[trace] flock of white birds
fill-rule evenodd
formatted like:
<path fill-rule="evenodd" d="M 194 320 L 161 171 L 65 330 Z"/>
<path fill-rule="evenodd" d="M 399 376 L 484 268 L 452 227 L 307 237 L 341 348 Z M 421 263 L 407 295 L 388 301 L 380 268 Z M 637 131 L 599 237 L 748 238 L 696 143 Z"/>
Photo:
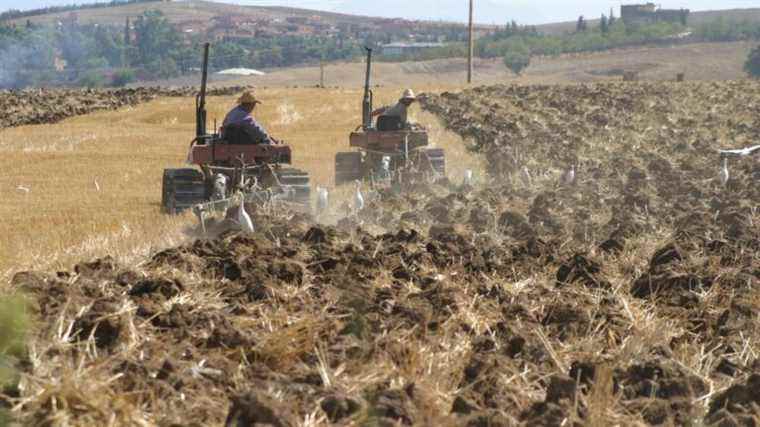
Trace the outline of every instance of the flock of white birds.
<path fill-rule="evenodd" d="M 733 150 L 718 150 L 722 159 L 722 165 L 717 178 L 722 186 L 726 186 L 730 179 L 730 175 L 728 163 L 730 157 L 741 157 L 748 156 L 760 151 L 760 144 L 752 147 Z M 245 197 L 243 192 L 239 191 L 237 195 L 240 201 L 236 219 L 242 231 L 251 233 L 255 231 L 253 222 L 244 205 Z M 366 197 L 362 190 L 362 184 L 361 180 L 355 180 L 355 189 L 350 207 L 351 212 L 357 216 L 366 206 Z M 325 214 L 329 208 L 330 198 L 329 189 L 317 185 L 316 192 L 316 214 L 318 218 Z M 577 179 L 576 164 L 571 164 L 568 169 L 560 174 L 559 185 L 564 186 L 571 186 L 575 184 Z M 227 186 L 226 177 L 220 174 L 216 179 L 214 188 L 215 192 L 214 197 L 223 197 Z M 475 184 L 475 176 L 473 170 L 464 170 L 462 181 L 462 188 L 472 188 Z M 533 180 L 530 171 L 524 166 L 520 172 L 520 178 L 526 186 L 530 186 Z M 381 163 L 383 173 L 390 177 L 390 158 L 383 158 Z M 15 189 L 27 193 L 31 190 L 26 187 L 20 185 Z M 245 188 L 242 176 L 240 188 Z"/>

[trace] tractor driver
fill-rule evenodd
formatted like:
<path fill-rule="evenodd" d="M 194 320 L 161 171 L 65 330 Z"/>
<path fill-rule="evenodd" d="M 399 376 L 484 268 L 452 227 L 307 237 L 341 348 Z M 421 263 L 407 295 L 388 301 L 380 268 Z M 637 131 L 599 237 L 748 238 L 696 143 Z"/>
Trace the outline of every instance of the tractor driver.
<path fill-rule="evenodd" d="M 240 133 L 243 133 L 247 138 L 262 144 L 275 144 L 279 142 L 268 135 L 265 129 L 253 118 L 252 114 L 257 104 L 261 103 L 249 90 L 242 94 L 238 100 L 238 105 L 227 114 L 223 122 L 222 129 L 223 134 L 226 134 L 225 129 L 229 126 L 234 125 Z"/>
<path fill-rule="evenodd" d="M 379 116 L 379 115 L 399 117 L 402 127 L 406 128 L 409 127 L 408 118 L 408 108 L 416 101 L 416 97 L 412 89 L 406 89 L 404 92 L 400 100 L 393 106 L 387 106 L 379 108 L 372 112 L 372 116 Z"/>

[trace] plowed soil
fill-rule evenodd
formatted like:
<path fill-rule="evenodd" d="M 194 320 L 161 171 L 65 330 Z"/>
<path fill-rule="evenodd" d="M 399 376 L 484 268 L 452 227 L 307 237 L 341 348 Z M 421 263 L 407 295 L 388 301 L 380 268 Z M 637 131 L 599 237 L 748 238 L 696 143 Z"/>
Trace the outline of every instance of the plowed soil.
<path fill-rule="evenodd" d="M 107 258 L 79 264 L 69 272 L 16 274 L 12 284 L 30 294 L 40 325 L 13 401 L 22 420 L 31 423 L 202 425 L 460 425 L 483 426 L 540 425 L 756 425 L 760 420 L 760 325 L 758 321 L 760 273 L 760 163 L 753 158 L 731 159 L 727 186 L 717 180 L 720 162 L 716 148 L 741 147 L 759 139 L 760 83 L 737 82 L 700 84 L 609 84 L 560 87 L 489 87 L 425 97 L 422 104 L 487 158 L 489 175 L 477 175 L 474 187 L 462 185 L 459 177 L 368 193 L 368 208 L 327 227 L 302 214 L 254 215 L 257 232 L 249 235 L 232 231 L 156 254 L 137 266 L 122 266 Z M 562 184 L 560 175 L 576 164 L 576 180 Z"/>
<path fill-rule="evenodd" d="M 161 97 L 181 97 L 194 96 L 199 89 L 190 87 L 172 88 L 144 88 L 109 90 L 97 90 L 93 89 L 77 90 L 53 89 L 40 89 L 17 91 L 0 91 L 0 111 L 4 112 L 0 118 L 0 128 L 12 127 L 26 125 L 55 123 L 67 118 L 91 113 L 96 111 L 117 109 L 127 106 L 134 106 Z M 240 93 L 245 87 L 209 88 L 208 96 L 228 96 Z"/>

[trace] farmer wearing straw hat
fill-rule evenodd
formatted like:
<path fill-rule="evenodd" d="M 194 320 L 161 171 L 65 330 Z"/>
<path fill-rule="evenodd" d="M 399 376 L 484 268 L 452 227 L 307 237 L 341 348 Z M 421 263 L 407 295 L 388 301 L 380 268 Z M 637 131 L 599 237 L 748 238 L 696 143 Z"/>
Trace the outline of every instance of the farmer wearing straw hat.
<path fill-rule="evenodd" d="M 412 89 L 405 90 L 397 104 L 393 106 L 387 106 L 376 109 L 372 114 L 374 116 L 384 115 L 385 116 L 395 116 L 399 118 L 403 127 L 408 127 L 408 108 L 416 101 L 416 97 Z"/>
<path fill-rule="evenodd" d="M 274 138 L 270 137 L 263 127 L 253 118 L 252 113 L 257 105 L 261 103 L 254 95 L 251 91 L 247 91 L 242 94 L 238 100 L 238 105 L 228 113 L 223 122 L 222 132 L 225 134 L 225 130 L 235 128 L 236 133 L 243 133 L 252 140 L 264 144 L 272 144 L 277 142 Z"/>

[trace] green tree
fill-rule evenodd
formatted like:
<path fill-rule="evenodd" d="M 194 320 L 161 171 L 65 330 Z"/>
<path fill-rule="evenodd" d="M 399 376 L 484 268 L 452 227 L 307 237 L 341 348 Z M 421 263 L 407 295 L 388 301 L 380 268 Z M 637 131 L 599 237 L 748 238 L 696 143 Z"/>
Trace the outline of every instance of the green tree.
<path fill-rule="evenodd" d="M 751 51 L 744 65 L 744 69 L 751 77 L 756 78 L 760 78 L 760 45 Z"/>
<path fill-rule="evenodd" d="M 123 43 L 122 39 L 113 32 L 107 29 L 103 26 L 98 26 L 95 31 L 94 37 L 95 47 L 94 55 L 101 57 L 106 59 L 109 65 L 114 66 L 122 66 Z"/>
<path fill-rule="evenodd" d="M 600 21 L 600 29 L 601 33 L 606 35 L 609 31 L 609 24 L 606 15 L 602 14 Z"/>
<path fill-rule="evenodd" d="M 530 50 L 522 43 L 513 43 L 508 49 L 504 56 L 503 61 L 506 66 L 513 72 L 518 75 L 521 75 L 522 71 L 530 65 Z"/>
<path fill-rule="evenodd" d="M 581 15 L 578 20 L 576 26 L 576 32 L 583 32 L 587 30 L 587 25 L 584 16 Z"/>
<path fill-rule="evenodd" d="M 172 27 L 161 11 L 157 10 L 147 11 L 137 19 L 135 26 L 135 34 L 137 38 L 137 51 L 140 63 L 146 65 L 155 61 L 159 58 L 164 58 L 175 55 L 181 44 L 180 35 Z"/>
<path fill-rule="evenodd" d="M 112 77 L 111 85 L 117 87 L 122 87 L 126 85 L 135 81 L 136 77 L 134 70 L 126 68 L 115 71 Z"/>
<path fill-rule="evenodd" d="M 94 44 L 93 40 L 86 37 L 85 33 L 81 31 L 76 27 L 67 27 L 58 33 L 58 44 L 63 58 L 66 62 L 69 69 L 83 69 L 90 53 L 94 51 Z"/>
<path fill-rule="evenodd" d="M 238 44 L 226 42 L 214 46 L 214 53 L 210 60 L 211 64 L 214 69 L 219 70 L 230 68 L 235 68 L 250 65 L 248 60 L 249 54 L 247 50 Z"/>
<path fill-rule="evenodd" d="M 106 85 L 106 79 L 101 71 L 94 70 L 90 70 L 83 73 L 76 82 L 78 86 L 89 88 L 100 88 Z"/>

